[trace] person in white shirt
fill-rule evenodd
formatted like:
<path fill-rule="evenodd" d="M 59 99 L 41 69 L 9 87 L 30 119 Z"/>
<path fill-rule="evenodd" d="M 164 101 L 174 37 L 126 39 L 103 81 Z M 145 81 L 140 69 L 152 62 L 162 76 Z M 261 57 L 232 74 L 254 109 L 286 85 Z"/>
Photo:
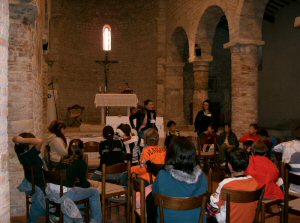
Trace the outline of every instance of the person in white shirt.
<path fill-rule="evenodd" d="M 300 175 L 300 126 L 295 129 L 296 139 L 286 142 L 281 143 L 277 145 L 273 148 L 273 151 L 277 152 L 282 153 L 282 162 L 290 164 L 292 172 L 298 175 Z M 298 193 L 300 193 L 300 186 L 298 186 L 291 184 L 290 189 L 292 191 Z"/>

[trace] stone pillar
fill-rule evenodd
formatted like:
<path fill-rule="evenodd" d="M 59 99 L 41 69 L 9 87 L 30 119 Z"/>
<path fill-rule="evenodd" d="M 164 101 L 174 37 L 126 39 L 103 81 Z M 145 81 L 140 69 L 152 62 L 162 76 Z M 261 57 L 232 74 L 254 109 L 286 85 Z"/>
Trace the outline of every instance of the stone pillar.
<path fill-rule="evenodd" d="M 184 122 L 183 101 L 183 69 L 184 63 L 173 63 L 171 64 L 167 64 L 166 67 L 165 88 L 165 121 L 171 120 L 171 119 L 175 121 L 177 125 L 181 125 L 185 124 Z"/>
<path fill-rule="evenodd" d="M 239 137 L 247 132 L 249 127 L 249 123 L 257 123 L 258 119 L 258 53 L 258 45 L 247 45 L 237 44 L 231 47 L 232 69 L 232 128 L 235 133 Z"/>
<path fill-rule="evenodd" d="M 9 6 L 7 0 L 2 0 L 0 3 L 0 124 L 0 186 L 0 222 L 6 223 L 10 223 L 10 200 L 9 185 L 8 162 L 8 147 L 7 124 L 7 118 L 8 112 L 7 108 L 8 104 L 8 82 L 7 78 L 8 74 L 8 44 L 9 22 L 9 12 L 8 8 Z"/>
<path fill-rule="evenodd" d="M 193 105 L 193 119 L 194 121 L 197 114 L 202 108 L 202 104 L 204 100 L 208 99 L 208 78 L 209 62 L 213 61 L 211 56 L 205 56 L 207 57 L 202 57 L 190 59 L 190 63 L 193 63 L 194 77 L 194 84 Z"/>

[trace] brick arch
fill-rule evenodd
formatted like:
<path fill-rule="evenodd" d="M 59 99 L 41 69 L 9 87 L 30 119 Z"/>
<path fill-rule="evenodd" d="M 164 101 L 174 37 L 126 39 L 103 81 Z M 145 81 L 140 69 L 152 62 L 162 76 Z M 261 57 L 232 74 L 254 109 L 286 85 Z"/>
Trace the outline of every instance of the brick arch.
<path fill-rule="evenodd" d="M 200 17 L 198 25 L 195 34 L 195 41 L 194 45 L 190 46 L 190 49 L 194 47 L 195 44 L 199 44 L 197 45 L 201 48 L 202 54 L 203 55 L 211 55 L 213 41 L 215 33 L 216 28 L 219 22 L 221 17 L 225 15 L 227 19 L 228 18 L 225 14 L 225 12 L 221 7 L 216 5 L 211 5 L 213 6 L 208 6 L 203 12 L 202 16 Z M 228 20 L 228 25 L 230 29 L 230 27 L 229 22 Z M 192 53 L 191 56 L 193 56 Z"/>
<path fill-rule="evenodd" d="M 237 8 L 236 15 L 240 18 L 236 20 L 236 24 L 235 25 L 237 29 L 236 31 L 237 35 L 236 37 L 240 39 L 253 40 L 261 40 L 262 38 L 262 23 L 265 9 L 267 4 L 269 0 L 241 0 Z"/>
<path fill-rule="evenodd" d="M 170 62 L 180 63 L 186 62 L 189 56 L 188 37 L 186 31 L 181 27 L 177 27 L 173 32 L 171 37 L 168 42 L 168 58 L 167 60 L 170 64 Z"/>

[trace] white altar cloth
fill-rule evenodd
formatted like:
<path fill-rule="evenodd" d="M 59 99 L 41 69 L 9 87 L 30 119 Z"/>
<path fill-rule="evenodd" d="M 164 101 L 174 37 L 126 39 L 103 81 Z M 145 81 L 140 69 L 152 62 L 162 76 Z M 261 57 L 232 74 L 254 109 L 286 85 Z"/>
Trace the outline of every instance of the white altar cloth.
<path fill-rule="evenodd" d="M 96 94 L 95 97 L 95 106 L 97 107 L 101 107 L 101 124 L 106 124 L 104 123 L 105 119 L 105 116 L 104 107 L 127 107 L 127 115 L 129 116 L 130 107 L 136 107 L 138 102 L 138 98 L 137 98 L 136 94 Z"/>

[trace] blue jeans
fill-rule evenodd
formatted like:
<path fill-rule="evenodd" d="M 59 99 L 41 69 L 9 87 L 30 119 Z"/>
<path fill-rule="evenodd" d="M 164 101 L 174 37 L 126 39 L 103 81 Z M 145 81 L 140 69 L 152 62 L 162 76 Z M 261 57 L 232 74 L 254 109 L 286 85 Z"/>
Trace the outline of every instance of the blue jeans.
<path fill-rule="evenodd" d="M 100 199 L 100 195 L 97 189 L 95 188 L 87 188 L 73 187 L 73 188 L 64 194 L 74 201 L 76 201 L 84 199 L 89 198 L 89 204 L 91 212 L 91 221 L 89 222 L 96 223 L 101 223 L 102 221 L 102 216 Z M 64 219 L 64 222 L 67 222 L 66 219 Z"/>

